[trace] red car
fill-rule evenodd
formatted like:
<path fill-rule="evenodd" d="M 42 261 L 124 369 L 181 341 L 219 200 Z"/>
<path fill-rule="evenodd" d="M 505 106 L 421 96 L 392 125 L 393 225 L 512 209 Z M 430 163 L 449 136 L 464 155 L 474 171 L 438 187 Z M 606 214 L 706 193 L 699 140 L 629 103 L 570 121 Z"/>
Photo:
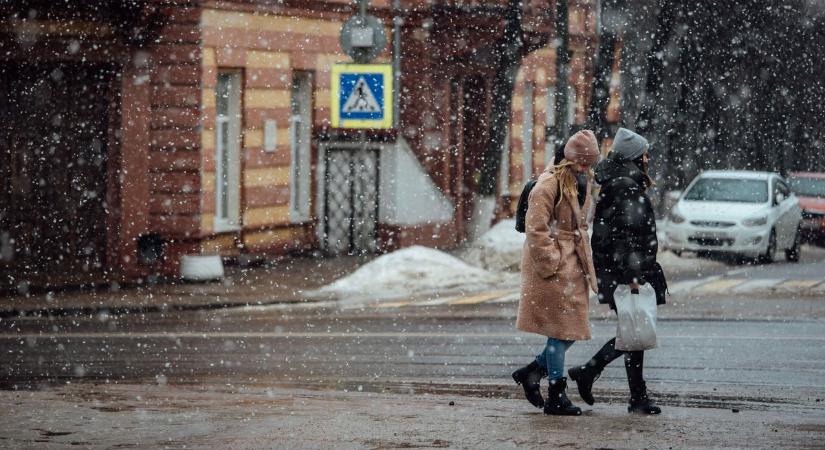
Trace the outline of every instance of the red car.
<path fill-rule="evenodd" d="M 800 226 L 806 238 L 821 244 L 825 244 L 825 173 L 795 172 L 790 174 L 788 178 L 791 188 L 799 199 L 799 203 L 802 209 L 802 220 Z"/>

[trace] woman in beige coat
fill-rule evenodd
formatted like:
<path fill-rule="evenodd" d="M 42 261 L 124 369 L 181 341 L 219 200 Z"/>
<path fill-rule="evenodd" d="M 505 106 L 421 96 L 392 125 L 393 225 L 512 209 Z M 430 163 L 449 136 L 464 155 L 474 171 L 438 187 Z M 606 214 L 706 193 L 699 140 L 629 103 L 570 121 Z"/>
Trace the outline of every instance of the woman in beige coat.
<path fill-rule="evenodd" d="M 516 324 L 518 329 L 548 337 L 546 346 L 529 365 L 513 373 L 514 380 L 523 387 L 528 400 L 536 407 L 544 407 L 544 414 L 565 415 L 581 415 L 581 410 L 573 405 L 566 396 L 566 380 L 563 376 L 565 351 L 577 340 L 590 340 L 588 316 L 588 291 L 596 292 L 596 281 L 587 229 L 587 215 L 591 202 L 589 168 L 599 160 L 598 142 L 591 131 L 584 130 L 571 137 L 565 146 L 563 160 L 543 173 L 530 193 L 525 226 L 526 238 L 522 263 L 522 287 Z M 542 399 L 539 382 L 546 374 L 550 379 L 548 400 Z"/>

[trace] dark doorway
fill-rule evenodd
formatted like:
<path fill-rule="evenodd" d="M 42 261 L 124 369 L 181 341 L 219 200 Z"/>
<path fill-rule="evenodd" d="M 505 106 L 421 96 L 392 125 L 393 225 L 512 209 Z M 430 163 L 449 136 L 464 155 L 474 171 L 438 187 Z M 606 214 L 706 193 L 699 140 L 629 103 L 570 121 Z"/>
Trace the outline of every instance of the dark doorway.
<path fill-rule="evenodd" d="M 100 275 L 104 269 L 107 233 L 106 224 L 107 158 L 110 93 L 114 72 L 111 67 L 74 64 L 48 65 L 7 65 L 0 70 L 0 235 L 0 286 L 20 288 L 28 284 L 76 284 Z"/>

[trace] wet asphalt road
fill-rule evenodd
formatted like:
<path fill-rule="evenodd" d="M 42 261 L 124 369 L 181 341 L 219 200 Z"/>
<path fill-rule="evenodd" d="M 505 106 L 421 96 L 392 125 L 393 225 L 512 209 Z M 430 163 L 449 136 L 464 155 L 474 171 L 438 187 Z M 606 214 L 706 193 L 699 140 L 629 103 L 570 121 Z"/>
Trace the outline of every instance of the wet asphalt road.
<path fill-rule="evenodd" d="M 510 314 L 501 314 L 502 309 L 512 312 L 513 304 L 456 307 L 429 308 L 412 313 L 401 310 L 389 312 L 275 309 L 271 308 L 147 315 L 3 320 L 0 338 L 0 375 L 7 389 L 66 382 L 217 383 L 232 385 L 271 385 L 321 389 L 396 392 L 460 392 L 470 395 L 511 397 L 519 395 L 508 376 L 515 367 L 527 363 L 542 346 L 542 338 L 515 331 Z M 818 409 L 825 408 L 825 320 L 661 320 L 659 348 L 646 354 L 646 375 L 663 403 L 686 405 L 696 402 L 720 406 L 740 405 L 760 409 L 772 404 Z M 568 353 L 568 364 L 585 361 L 616 329 L 613 321 L 593 321 L 594 340 L 576 343 Z M 596 392 L 612 401 L 623 402 L 626 391 L 623 364 L 616 360 L 597 384 Z"/>
<path fill-rule="evenodd" d="M 810 245 L 803 245 L 801 253 L 800 261 L 795 263 L 786 261 L 783 254 L 778 253 L 776 261 L 768 264 L 760 263 L 756 261 L 723 255 L 716 255 L 709 257 L 699 257 L 690 253 L 685 253 L 680 257 L 676 257 L 669 252 L 665 252 L 660 258 L 676 264 L 668 266 L 667 262 L 663 264 L 669 283 L 704 278 L 714 276 L 737 276 L 751 279 L 770 278 L 783 279 L 806 278 L 825 279 L 825 247 Z"/>
<path fill-rule="evenodd" d="M 570 388 L 571 399 L 585 409 L 584 418 L 548 418 L 528 405 L 508 375 L 542 347 L 542 338 L 514 330 L 515 303 L 378 309 L 307 308 L 281 305 L 220 310 L 43 318 L 0 318 L 0 389 L 0 447 L 18 448 L 113 447 L 240 448 L 821 448 L 825 431 L 825 300 L 814 296 L 766 295 L 750 296 L 673 296 L 668 306 L 660 309 L 659 348 L 646 353 L 646 374 L 651 392 L 666 413 L 656 419 L 626 415 L 627 386 L 621 360 L 609 367 L 593 388 L 598 403 L 588 408 Z M 803 253 L 803 263 L 744 266 L 690 259 L 671 275 L 672 282 L 742 270 L 749 277 L 825 276 L 825 251 Z M 567 354 L 568 365 L 586 360 L 616 329 L 605 306 L 592 312 L 594 340 L 576 343 Z"/>

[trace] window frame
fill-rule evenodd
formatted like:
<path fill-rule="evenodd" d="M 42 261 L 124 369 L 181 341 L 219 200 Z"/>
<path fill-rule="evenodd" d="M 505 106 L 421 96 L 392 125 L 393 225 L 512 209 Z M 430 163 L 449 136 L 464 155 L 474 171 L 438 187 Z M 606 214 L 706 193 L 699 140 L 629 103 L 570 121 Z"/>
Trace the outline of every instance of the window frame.
<path fill-rule="evenodd" d="M 216 100 L 215 115 L 215 147 L 214 151 L 215 175 L 215 205 L 213 226 L 216 233 L 240 230 L 240 171 L 242 74 L 239 70 L 219 69 L 215 89 Z M 221 82 L 224 77 L 228 77 L 229 81 L 225 112 L 219 110 L 221 102 L 218 97 L 222 95 Z M 228 133 L 225 137 L 222 132 Z"/>
<path fill-rule="evenodd" d="M 311 174 L 312 154 L 313 147 L 312 142 L 315 72 L 302 70 L 293 72 L 291 89 L 289 135 L 290 155 L 289 215 L 291 223 L 300 223 L 309 221 L 311 217 L 312 195 L 311 188 L 312 178 Z"/>
<path fill-rule="evenodd" d="M 535 131 L 534 104 L 536 85 L 530 81 L 524 84 L 524 93 L 522 97 L 522 127 L 521 131 L 522 149 L 522 176 L 524 183 L 533 178 L 534 169 L 534 157 L 533 140 Z"/>
<path fill-rule="evenodd" d="M 783 201 L 789 199 L 791 191 L 788 185 L 784 182 L 782 178 L 778 177 L 773 177 L 773 186 L 774 186 L 771 200 L 772 204 L 777 205 L 777 199 L 779 194 L 783 194 Z"/>
<path fill-rule="evenodd" d="M 789 197 L 792 192 L 792 191 L 787 183 L 781 178 L 777 178 L 777 183 L 779 187 L 780 192 L 787 198 Z"/>

